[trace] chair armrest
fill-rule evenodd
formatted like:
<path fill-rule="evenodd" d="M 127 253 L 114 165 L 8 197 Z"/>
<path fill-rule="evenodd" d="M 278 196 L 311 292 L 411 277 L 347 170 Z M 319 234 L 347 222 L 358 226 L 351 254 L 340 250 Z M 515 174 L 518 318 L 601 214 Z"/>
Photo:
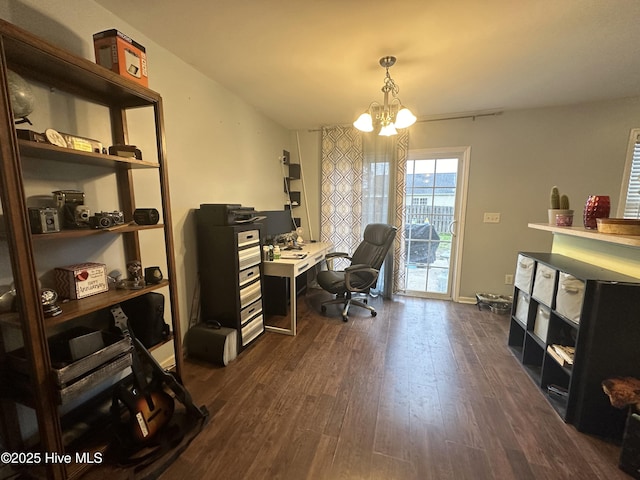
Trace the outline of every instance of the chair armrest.
<path fill-rule="evenodd" d="M 345 274 L 345 285 L 348 291 L 355 292 L 364 292 L 368 291 L 370 287 L 376 283 L 379 273 L 379 271 L 365 264 L 356 264 L 348 267 L 344 270 Z M 369 274 L 371 277 L 370 281 L 364 286 L 358 288 L 351 285 L 351 275 L 357 273 L 362 273 Z M 362 277 L 358 279 L 362 281 Z"/>
<path fill-rule="evenodd" d="M 330 270 L 333 270 L 333 260 L 336 258 L 347 258 L 345 259 L 351 260 L 351 258 L 348 253 L 342 252 L 330 252 L 325 255 L 325 260 L 327 264 L 327 268 Z"/>

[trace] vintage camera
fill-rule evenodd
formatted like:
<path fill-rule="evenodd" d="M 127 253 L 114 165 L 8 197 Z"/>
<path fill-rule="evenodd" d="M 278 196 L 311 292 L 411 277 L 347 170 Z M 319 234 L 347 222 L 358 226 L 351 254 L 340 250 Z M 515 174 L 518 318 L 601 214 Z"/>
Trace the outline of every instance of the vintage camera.
<path fill-rule="evenodd" d="M 124 216 L 123 212 L 119 211 L 114 211 L 112 212 L 99 212 L 89 218 L 89 226 L 92 228 L 109 228 L 118 225 L 124 224 Z"/>
<path fill-rule="evenodd" d="M 76 205 L 75 210 L 75 221 L 77 225 L 82 225 L 87 226 L 89 222 L 89 218 L 91 217 L 91 210 L 87 207 L 83 205 Z"/>
<path fill-rule="evenodd" d="M 28 209 L 31 232 L 35 234 L 42 233 L 48 233 L 59 232 L 60 230 L 59 218 L 57 209 L 46 207 L 44 208 L 30 208 Z"/>
<path fill-rule="evenodd" d="M 77 207 L 84 204 L 85 195 L 84 192 L 76 190 L 59 190 L 53 192 L 54 200 L 61 219 L 62 228 L 79 228 L 86 227 L 86 222 L 78 222 L 76 214 Z"/>

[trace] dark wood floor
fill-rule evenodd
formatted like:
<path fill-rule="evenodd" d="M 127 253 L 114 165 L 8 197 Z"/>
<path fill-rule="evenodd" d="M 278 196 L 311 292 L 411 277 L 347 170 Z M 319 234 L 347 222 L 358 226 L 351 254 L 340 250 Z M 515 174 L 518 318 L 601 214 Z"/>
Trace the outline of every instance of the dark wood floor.
<path fill-rule="evenodd" d="M 162 476 L 163 480 L 183 478 L 266 479 L 457 479 L 629 479 L 617 466 L 620 447 L 581 433 L 563 423 L 506 347 L 508 317 L 478 310 L 476 306 L 440 301 L 400 297 L 393 301 L 372 300 L 379 312 L 376 318 L 361 309 L 353 309 L 349 323 L 342 323 L 337 307 L 329 307 L 326 317 L 318 313 L 320 301 L 329 297 L 323 292 L 313 290 L 299 299 L 298 336 L 292 337 L 268 332 L 227 367 L 213 367 L 202 363 L 186 362 L 185 383 L 198 404 L 205 404 L 211 413 L 210 423 Z"/>

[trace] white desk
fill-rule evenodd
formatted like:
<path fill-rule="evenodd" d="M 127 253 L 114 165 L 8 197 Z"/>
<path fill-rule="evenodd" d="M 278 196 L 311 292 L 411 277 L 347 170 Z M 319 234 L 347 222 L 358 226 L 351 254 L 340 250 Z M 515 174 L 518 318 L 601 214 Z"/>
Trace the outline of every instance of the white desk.
<path fill-rule="evenodd" d="M 289 329 L 273 326 L 265 325 L 265 330 L 296 336 L 297 309 L 296 302 L 296 277 L 323 261 L 330 248 L 330 243 L 324 242 L 316 242 L 303 245 L 302 250 L 286 250 L 282 251 L 282 255 L 293 254 L 306 254 L 305 258 L 295 259 L 282 258 L 278 260 L 263 262 L 264 270 L 264 275 L 270 276 L 285 277 L 289 279 L 290 283 L 290 312 L 291 324 Z"/>

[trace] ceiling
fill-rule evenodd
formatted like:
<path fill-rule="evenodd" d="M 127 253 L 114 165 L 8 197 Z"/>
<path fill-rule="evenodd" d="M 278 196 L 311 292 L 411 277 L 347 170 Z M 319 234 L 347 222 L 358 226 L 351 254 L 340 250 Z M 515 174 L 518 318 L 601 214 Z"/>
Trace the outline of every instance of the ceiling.
<path fill-rule="evenodd" d="M 460 113 L 527 108 L 579 103 L 640 95 L 640 0 L 398 0 L 394 2 L 354 0 L 185 0 L 95 0 L 153 40 L 287 128 L 300 129 L 352 122 L 374 100 L 381 101 L 384 70 L 377 61 L 384 55 L 394 55 L 398 60 L 389 72 L 400 88 L 400 98 L 420 119 Z M 150 55 L 150 69 L 153 73 L 152 51 Z"/>

